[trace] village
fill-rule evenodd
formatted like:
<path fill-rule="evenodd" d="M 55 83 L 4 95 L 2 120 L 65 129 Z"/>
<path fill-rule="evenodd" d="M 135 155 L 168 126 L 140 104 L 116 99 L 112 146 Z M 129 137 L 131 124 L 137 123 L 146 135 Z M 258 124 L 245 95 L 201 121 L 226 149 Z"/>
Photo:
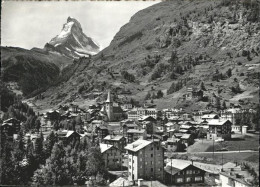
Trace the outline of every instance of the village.
<path fill-rule="evenodd" d="M 253 154 L 258 152 L 258 141 L 255 145 L 240 147 L 240 142 L 245 142 L 246 137 L 257 137 L 258 135 L 248 130 L 246 125 L 236 125 L 235 115 L 240 114 L 244 112 L 241 106 L 234 104 L 227 109 L 219 112 L 212 110 L 197 111 L 192 113 L 188 113 L 181 109 L 168 109 L 158 110 L 154 104 L 146 104 L 142 107 L 137 107 L 130 103 L 126 103 L 120 104 L 113 101 L 112 93 L 108 91 L 106 100 L 96 105 L 90 105 L 88 109 L 83 109 L 74 104 L 59 107 L 39 115 L 40 125 L 37 132 L 31 131 L 23 136 L 26 143 L 29 138 L 34 144 L 42 132 L 45 141 L 50 132 L 55 133 L 59 141 L 68 142 L 85 138 L 89 141 L 98 143 L 105 166 L 115 178 L 109 186 L 157 186 L 192 185 L 197 186 L 210 185 L 226 187 L 227 186 L 252 186 L 258 175 L 250 173 L 249 166 L 240 160 L 223 162 L 223 156 L 230 154 Z M 1 126 L 1 135 L 8 134 L 8 141 L 15 141 L 22 125 L 21 121 L 11 118 L 4 121 Z M 227 143 L 233 140 L 237 140 L 233 148 L 229 150 Z M 218 162 L 213 163 L 218 156 L 221 155 L 222 159 Z M 198 156 L 200 154 L 207 154 L 206 158 Z M 196 92 L 195 97 L 199 96 L 201 92 Z M 247 112 L 254 113 L 255 110 L 251 109 Z M 26 164 L 26 157 L 22 162 Z"/>

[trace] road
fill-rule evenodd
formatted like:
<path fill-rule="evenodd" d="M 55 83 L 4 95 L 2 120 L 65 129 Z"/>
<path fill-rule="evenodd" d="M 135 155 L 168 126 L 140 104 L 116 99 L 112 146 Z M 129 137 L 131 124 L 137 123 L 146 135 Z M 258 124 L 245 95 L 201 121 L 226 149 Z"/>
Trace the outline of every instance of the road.
<path fill-rule="evenodd" d="M 219 154 L 226 153 L 224 154 L 229 153 L 239 153 L 244 152 L 255 153 L 260 151 L 248 150 L 238 150 L 236 151 L 215 151 L 214 154 Z M 213 152 L 188 152 L 190 154 L 213 154 Z M 187 152 L 173 152 L 172 154 L 187 154 Z"/>

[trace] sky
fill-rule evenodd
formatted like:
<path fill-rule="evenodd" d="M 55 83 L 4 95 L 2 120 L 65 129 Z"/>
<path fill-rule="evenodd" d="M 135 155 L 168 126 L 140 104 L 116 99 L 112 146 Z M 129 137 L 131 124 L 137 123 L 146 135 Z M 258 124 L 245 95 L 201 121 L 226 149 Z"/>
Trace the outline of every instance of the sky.
<path fill-rule="evenodd" d="M 71 1 L 11 1 L 2 1 L 1 22 L 1 46 L 9 46 L 20 47 L 28 49 L 35 47 L 43 48 L 45 44 L 51 40 L 54 37 L 60 33 L 63 25 L 69 16 L 78 20 L 81 24 L 83 31 L 87 36 L 91 37 L 101 45 L 101 49 L 107 47 L 110 43 L 115 35 L 123 25 L 127 23 L 134 14 L 140 10 L 160 2 L 159 0 L 151 1 Z"/>

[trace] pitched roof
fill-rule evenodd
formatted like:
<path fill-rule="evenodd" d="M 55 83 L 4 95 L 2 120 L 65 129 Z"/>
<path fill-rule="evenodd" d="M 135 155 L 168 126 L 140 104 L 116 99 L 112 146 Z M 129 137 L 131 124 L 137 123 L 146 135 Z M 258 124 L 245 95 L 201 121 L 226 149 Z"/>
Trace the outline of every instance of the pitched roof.
<path fill-rule="evenodd" d="M 112 147 L 113 147 L 113 145 L 100 143 L 101 154 L 102 153 L 103 153 L 108 150 Z"/>
<path fill-rule="evenodd" d="M 218 174 L 221 169 L 222 166 L 220 165 L 210 164 L 199 162 L 193 162 L 193 166 L 194 166 L 204 171 L 211 173 Z M 176 164 L 177 169 L 181 170 L 181 169 L 178 165 L 178 164 L 181 165 L 192 165 L 192 161 L 188 160 L 176 159 L 172 159 L 172 165 L 174 168 Z M 171 161 L 167 162 L 166 166 L 171 166 L 171 162 L 169 162 Z"/>
<path fill-rule="evenodd" d="M 140 133 L 141 134 L 145 132 L 145 129 L 139 129 L 141 130 L 135 129 L 131 129 L 127 130 L 127 133 Z"/>
<path fill-rule="evenodd" d="M 126 150 L 130 150 L 131 151 L 136 152 L 142 149 L 148 145 L 152 143 L 152 141 L 142 140 L 140 140 L 140 139 L 132 143 L 127 145 L 125 148 Z"/>
<path fill-rule="evenodd" d="M 175 125 L 173 124 L 175 123 L 170 122 L 169 122 L 164 125 L 168 127 Z"/>
<path fill-rule="evenodd" d="M 208 119 L 212 119 L 216 117 L 217 116 L 219 115 L 216 114 L 206 114 L 201 117 L 203 120 L 203 118 Z"/>
<path fill-rule="evenodd" d="M 18 122 L 19 122 L 19 120 L 12 118 L 10 118 L 2 122 L 5 123 L 12 123 L 13 121 Z"/>
<path fill-rule="evenodd" d="M 225 124 L 225 123 L 229 121 L 231 123 L 229 120 L 221 120 L 217 119 L 213 119 L 209 121 L 208 120 L 208 125 L 220 125 L 220 126 Z"/>
<path fill-rule="evenodd" d="M 115 141 L 119 140 L 123 138 L 123 136 L 119 135 L 114 136 L 110 135 L 108 135 L 103 139 L 106 140 L 111 140 Z"/>
<path fill-rule="evenodd" d="M 113 182 L 109 184 L 109 186 L 114 187 L 123 187 L 124 186 L 125 187 L 132 186 L 132 182 L 131 182 L 128 180 L 122 177 L 120 177 Z"/>
<path fill-rule="evenodd" d="M 113 106 L 113 113 L 123 113 L 124 112 L 120 106 Z"/>
<path fill-rule="evenodd" d="M 181 138 L 182 139 L 189 139 L 191 135 L 192 134 L 183 134 Z"/>
<path fill-rule="evenodd" d="M 138 121 L 156 121 L 156 119 L 151 116 L 143 116 L 139 118 Z"/>
<path fill-rule="evenodd" d="M 73 131 L 68 131 L 66 135 L 66 137 L 68 137 L 72 135 L 74 133 L 78 134 L 79 135 L 77 132 Z"/>

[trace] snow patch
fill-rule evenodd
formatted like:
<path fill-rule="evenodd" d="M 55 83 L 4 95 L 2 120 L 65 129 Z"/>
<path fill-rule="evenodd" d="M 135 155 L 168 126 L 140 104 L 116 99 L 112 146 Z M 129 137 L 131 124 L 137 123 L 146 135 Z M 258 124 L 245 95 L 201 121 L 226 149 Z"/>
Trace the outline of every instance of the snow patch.
<path fill-rule="evenodd" d="M 71 33 L 71 29 L 74 24 L 74 22 L 69 22 L 65 24 L 64 27 L 61 32 L 58 36 L 57 38 L 65 38 Z"/>

